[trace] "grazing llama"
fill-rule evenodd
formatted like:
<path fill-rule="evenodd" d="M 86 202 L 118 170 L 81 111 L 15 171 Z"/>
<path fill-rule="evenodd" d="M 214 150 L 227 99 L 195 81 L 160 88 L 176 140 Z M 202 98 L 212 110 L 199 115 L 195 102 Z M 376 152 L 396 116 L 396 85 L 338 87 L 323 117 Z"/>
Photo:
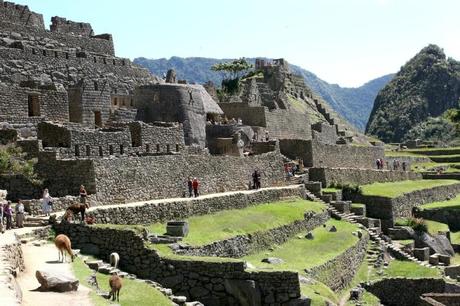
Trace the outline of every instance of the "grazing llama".
<path fill-rule="evenodd" d="M 122 287 L 122 281 L 120 277 L 118 276 L 116 272 L 114 272 L 109 280 L 109 284 L 111 289 L 111 291 L 108 298 L 109 300 L 112 295 L 112 301 L 115 301 L 115 297 L 118 303 L 119 301 L 119 297 L 120 291 Z"/>
<path fill-rule="evenodd" d="M 61 261 L 61 256 L 62 258 L 62 262 L 66 261 L 66 251 L 71 257 L 72 263 L 73 261 L 75 256 L 72 251 L 71 246 L 71 242 L 67 235 L 61 234 L 55 238 L 55 245 L 57 248 L 59 252 L 59 256 L 58 261 Z"/>
<path fill-rule="evenodd" d="M 111 265 L 115 268 L 118 268 L 118 266 L 120 258 L 119 254 L 115 252 L 114 252 L 112 253 L 111 253 L 109 257 L 110 265 Z"/>

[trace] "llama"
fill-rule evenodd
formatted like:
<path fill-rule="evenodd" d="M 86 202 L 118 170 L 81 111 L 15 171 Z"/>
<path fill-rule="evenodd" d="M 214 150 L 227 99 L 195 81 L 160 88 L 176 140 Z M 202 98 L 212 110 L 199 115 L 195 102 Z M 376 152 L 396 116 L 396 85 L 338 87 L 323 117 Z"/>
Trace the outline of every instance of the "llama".
<path fill-rule="evenodd" d="M 55 237 L 55 245 L 59 252 L 58 262 L 59 261 L 64 262 L 66 261 L 66 251 L 71 257 L 72 263 L 74 260 L 75 256 L 72 251 L 71 246 L 71 242 L 67 235 L 61 234 Z M 61 261 L 61 257 L 62 257 L 62 261 Z"/>
<path fill-rule="evenodd" d="M 122 287 L 122 281 L 120 277 L 118 276 L 116 272 L 114 272 L 109 280 L 109 284 L 111 289 L 111 291 L 108 298 L 109 300 L 112 295 L 112 301 L 115 301 L 115 297 L 117 300 L 118 303 L 119 301 L 119 297 L 120 291 Z"/>
<path fill-rule="evenodd" d="M 74 215 L 78 215 L 79 212 L 81 215 L 81 222 L 85 222 L 85 213 L 87 208 L 89 208 L 87 204 L 79 203 L 75 203 L 71 205 L 66 209 L 66 213 L 64 216 L 64 220 L 65 220 L 69 221 L 69 217 L 71 217 Z"/>
<path fill-rule="evenodd" d="M 120 258 L 119 254 L 115 252 L 111 253 L 109 257 L 110 261 L 110 266 L 111 264 L 114 268 L 118 268 L 118 266 Z"/>

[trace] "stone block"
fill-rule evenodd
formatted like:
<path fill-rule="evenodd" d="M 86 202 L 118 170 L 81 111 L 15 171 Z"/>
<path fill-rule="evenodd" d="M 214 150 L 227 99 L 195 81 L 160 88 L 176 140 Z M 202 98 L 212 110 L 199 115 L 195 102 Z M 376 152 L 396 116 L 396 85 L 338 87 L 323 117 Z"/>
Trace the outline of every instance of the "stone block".
<path fill-rule="evenodd" d="M 396 226 L 392 228 L 389 228 L 388 230 L 388 234 L 390 237 L 391 238 L 395 240 L 401 240 L 412 239 L 413 237 L 414 231 L 413 229 L 409 227 L 400 226 Z"/>
<path fill-rule="evenodd" d="M 331 202 L 331 205 L 335 208 L 340 212 L 345 213 L 350 213 L 351 206 L 351 202 L 347 201 L 335 201 Z"/>
<path fill-rule="evenodd" d="M 305 182 L 305 188 L 311 192 L 316 196 L 321 195 L 322 183 L 320 182 Z"/>
<path fill-rule="evenodd" d="M 429 257 L 429 264 L 434 265 L 438 265 L 439 263 L 439 259 L 438 254 L 434 254 L 430 256 Z"/>
<path fill-rule="evenodd" d="M 439 262 L 445 264 L 443 265 L 449 266 L 451 261 L 451 256 L 447 255 L 440 254 L 438 255 L 439 261 Z"/>
<path fill-rule="evenodd" d="M 188 222 L 184 221 L 171 221 L 167 223 L 166 232 L 166 234 L 170 236 L 183 237 L 187 236 L 189 229 Z"/>
<path fill-rule="evenodd" d="M 366 207 L 365 205 L 362 205 L 358 206 L 351 206 L 350 208 L 351 212 L 355 214 L 356 215 L 362 216 L 366 216 Z"/>
<path fill-rule="evenodd" d="M 430 251 L 428 247 L 423 247 L 425 248 L 414 248 L 413 253 L 414 257 L 418 259 L 419 260 L 424 261 L 428 261 L 430 257 Z"/>

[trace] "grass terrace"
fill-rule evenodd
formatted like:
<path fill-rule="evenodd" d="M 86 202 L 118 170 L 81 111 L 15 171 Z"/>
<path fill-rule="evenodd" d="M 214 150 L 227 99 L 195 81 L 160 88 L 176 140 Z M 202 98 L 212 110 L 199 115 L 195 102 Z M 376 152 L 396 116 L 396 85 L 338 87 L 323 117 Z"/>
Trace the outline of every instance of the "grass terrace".
<path fill-rule="evenodd" d="M 460 194 L 454 198 L 450 200 L 434 202 L 422 205 L 419 207 L 425 210 L 436 209 L 460 209 Z"/>
<path fill-rule="evenodd" d="M 361 186 L 362 194 L 370 196 L 379 196 L 391 198 L 395 198 L 401 196 L 406 193 L 441 186 L 452 185 L 460 182 L 456 180 L 407 180 L 403 181 L 384 183 L 375 183 Z"/>
<path fill-rule="evenodd" d="M 234 237 L 238 235 L 244 235 L 260 231 L 265 231 L 291 223 L 297 220 L 303 220 L 305 211 L 311 211 L 319 213 L 326 208 L 323 204 L 316 202 L 299 199 L 288 200 L 253 206 L 242 209 L 227 210 L 207 215 L 199 216 L 194 216 L 186 219 L 189 223 L 190 230 L 188 236 L 183 239 L 184 242 L 194 246 L 204 245 L 209 243 Z M 166 223 L 156 223 L 148 227 L 149 231 L 163 234 L 166 230 Z"/>
<path fill-rule="evenodd" d="M 447 224 L 435 221 L 425 219 L 424 221 L 427 226 L 429 234 L 434 235 L 438 234 L 438 232 L 447 232 L 449 231 L 449 227 Z M 395 221 L 395 225 L 400 226 L 408 226 L 409 224 L 408 225 L 409 220 L 405 218 L 400 218 Z"/>
<path fill-rule="evenodd" d="M 242 257 L 241 259 L 249 262 L 258 269 L 269 270 L 288 270 L 302 272 L 306 269 L 319 265 L 337 256 L 358 242 L 358 238 L 351 233 L 358 230 L 358 226 L 344 221 L 330 220 L 326 223 L 326 227 L 318 227 L 312 231 L 314 238 L 313 240 L 308 240 L 304 238 L 300 239 L 296 237 L 291 239 L 284 244 L 275 246 L 273 251 L 270 252 L 264 251 Z M 261 262 L 265 257 L 275 257 L 283 259 L 285 263 L 273 265 Z M 337 232 L 329 232 L 329 228 L 333 225 L 337 228 Z"/>
<path fill-rule="evenodd" d="M 147 284 L 139 281 L 131 280 L 125 278 L 123 281 L 123 286 L 120 292 L 120 305 L 166 306 L 170 306 L 172 302 L 160 292 L 154 288 Z M 75 274 L 80 283 L 87 286 L 87 278 L 93 274 L 93 270 L 89 269 L 81 259 L 77 257 L 72 264 L 72 267 Z M 97 295 L 95 291 L 91 290 L 90 296 L 93 303 L 96 306 L 114 305 L 112 302 L 102 297 Z M 96 275 L 98 283 L 101 289 L 105 291 L 110 291 L 109 282 L 110 275 L 98 273 Z"/>
<path fill-rule="evenodd" d="M 420 278 L 441 278 L 442 276 L 440 269 L 435 269 L 422 266 L 416 263 L 411 261 L 397 260 L 392 260 L 389 265 L 386 270 L 385 268 L 383 277 L 388 277 L 388 278 L 395 277 Z M 376 275 L 372 277 L 376 279 L 383 278 L 381 276 Z"/>

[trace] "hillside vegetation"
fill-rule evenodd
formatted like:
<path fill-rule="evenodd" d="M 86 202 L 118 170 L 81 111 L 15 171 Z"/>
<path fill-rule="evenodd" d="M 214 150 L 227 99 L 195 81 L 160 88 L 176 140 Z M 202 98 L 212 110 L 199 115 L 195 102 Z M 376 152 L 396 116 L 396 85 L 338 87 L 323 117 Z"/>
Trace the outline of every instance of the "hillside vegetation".
<path fill-rule="evenodd" d="M 377 95 L 366 129 L 366 133 L 377 137 L 386 142 L 397 142 L 417 138 L 425 140 L 439 140 L 445 142 L 450 142 L 458 136 L 454 122 L 457 118 L 460 94 L 460 62 L 450 58 L 447 59 L 442 49 L 435 45 L 429 45 L 420 51 L 416 56 L 406 63 L 391 81 Z"/>
<path fill-rule="evenodd" d="M 316 75 L 298 66 L 290 64 L 290 66 L 293 72 L 302 76 L 307 84 L 314 92 L 320 96 L 337 112 L 358 129 L 362 131 L 364 130 L 376 96 L 380 89 L 384 87 L 391 79 L 394 76 L 391 74 L 372 80 L 361 86 L 356 88 L 345 88 L 335 84 L 330 84 L 316 76 Z M 184 58 L 176 57 L 157 59 L 149 59 L 141 57 L 135 59 L 133 62 L 148 69 L 155 74 L 161 76 L 169 69 L 175 69 L 177 74 L 178 79 L 185 79 L 191 82 L 202 84 L 208 81 L 212 81 L 215 85 L 219 86 L 221 82 L 221 75 L 217 72 L 211 71 L 211 68 L 214 64 L 225 61 L 230 61 L 233 59 L 220 59 L 196 57 Z M 256 58 L 249 58 L 248 61 L 254 63 Z"/>

